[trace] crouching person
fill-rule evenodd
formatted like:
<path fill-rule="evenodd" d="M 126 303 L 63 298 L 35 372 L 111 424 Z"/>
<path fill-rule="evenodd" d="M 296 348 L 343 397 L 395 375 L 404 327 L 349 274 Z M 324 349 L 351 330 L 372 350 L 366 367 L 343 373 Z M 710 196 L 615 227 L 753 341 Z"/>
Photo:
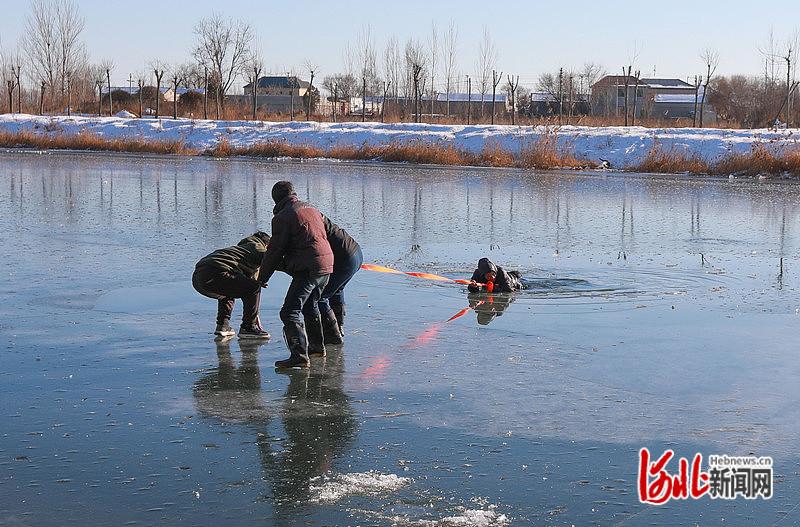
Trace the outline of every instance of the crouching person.
<path fill-rule="evenodd" d="M 266 287 L 270 278 L 279 267 L 293 278 L 280 311 L 284 335 L 290 354 L 289 358 L 275 363 L 276 368 L 309 367 L 309 355 L 324 355 L 326 351 L 324 346 L 321 322 L 318 305 L 333 268 L 333 256 L 327 237 L 322 215 L 316 208 L 298 199 L 291 182 L 281 180 L 272 187 L 272 197 L 275 203 L 272 225 L 272 237 L 263 256 L 259 277 L 261 284 Z"/>
<path fill-rule="evenodd" d="M 237 245 L 217 250 L 198 261 L 192 279 L 193 286 L 200 294 L 218 301 L 218 305 L 215 335 L 222 338 L 234 336 L 235 332 L 230 325 L 235 299 L 240 298 L 243 304 L 242 322 L 239 333 L 239 338 L 267 339 L 271 335 L 261 327 L 259 316 L 260 294 L 261 288 L 257 278 L 262 260 L 271 237 L 262 231 L 256 233 L 240 241 Z"/>
<path fill-rule="evenodd" d="M 333 270 L 318 306 L 321 315 L 325 344 L 342 344 L 344 332 L 343 328 L 345 317 L 345 300 L 344 289 L 363 263 L 363 255 L 359 244 L 343 229 L 323 216 L 327 239 L 331 247 L 334 258 Z"/>
<path fill-rule="evenodd" d="M 503 268 L 496 265 L 487 258 L 481 258 L 471 278 L 471 283 L 468 287 L 469 291 L 474 292 L 478 292 L 484 290 L 490 293 L 509 293 L 518 291 L 524 288 L 520 275 L 517 271 L 505 271 Z"/>

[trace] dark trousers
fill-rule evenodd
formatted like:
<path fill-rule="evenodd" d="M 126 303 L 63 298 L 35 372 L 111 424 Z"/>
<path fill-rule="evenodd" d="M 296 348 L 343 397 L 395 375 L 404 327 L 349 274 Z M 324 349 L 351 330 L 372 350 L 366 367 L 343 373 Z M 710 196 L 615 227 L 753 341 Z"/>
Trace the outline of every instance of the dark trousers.
<path fill-rule="evenodd" d="M 334 269 L 326 286 L 322 294 L 319 304 L 319 310 L 326 313 L 332 310 L 332 306 L 344 306 L 345 302 L 344 289 L 351 279 L 360 268 L 363 262 L 363 255 L 360 247 L 356 253 L 345 259 L 337 259 L 334 264 Z"/>
<path fill-rule="evenodd" d="M 192 278 L 193 287 L 201 294 L 207 297 L 218 300 L 217 324 L 229 323 L 236 298 L 240 298 L 243 303 L 242 325 L 247 326 L 254 322 L 259 312 L 261 287 L 257 281 L 240 273 L 236 273 L 209 266 L 196 269 Z"/>
<path fill-rule="evenodd" d="M 280 317 L 284 324 L 293 323 L 304 324 L 304 315 L 310 318 L 319 318 L 318 303 L 331 275 L 311 275 L 307 273 L 299 273 L 292 276 L 292 281 L 287 291 L 283 305 L 280 311 Z"/>

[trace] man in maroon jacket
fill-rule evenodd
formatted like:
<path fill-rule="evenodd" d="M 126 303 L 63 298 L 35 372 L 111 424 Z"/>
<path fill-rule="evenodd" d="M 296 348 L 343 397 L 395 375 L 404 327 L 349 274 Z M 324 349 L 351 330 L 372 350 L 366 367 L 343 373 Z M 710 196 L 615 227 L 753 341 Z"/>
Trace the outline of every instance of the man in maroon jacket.
<path fill-rule="evenodd" d="M 274 271 L 280 269 L 293 277 L 279 314 L 284 326 L 283 332 L 290 352 L 290 358 L 274 363 L 277 368 L 309 367 L 309 354 L 325 355 L 321 322 L 318 304 L 333 268 L 333 254 L 327 238 L 326 230 L 322 215 L 316 208 L 298 199 L 291 182 L 281 180 L 272 187 L 272 197 L 275 203 L 272 225 L 272 236 L 263 257 L 258 279 L 265 288 Z"/>

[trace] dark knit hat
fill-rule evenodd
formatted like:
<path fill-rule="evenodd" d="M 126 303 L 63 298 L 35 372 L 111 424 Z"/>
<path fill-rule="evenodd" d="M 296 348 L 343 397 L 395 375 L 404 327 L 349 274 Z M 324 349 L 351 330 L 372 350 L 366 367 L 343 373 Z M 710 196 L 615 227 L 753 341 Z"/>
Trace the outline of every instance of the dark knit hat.
<path fill-rule="evenodd" d="M 273 199 L 276 204 L 288 196 L 296 194 L 293 185 L 290 181 L 278 181 L 273 187 L 271 193 Z"/>

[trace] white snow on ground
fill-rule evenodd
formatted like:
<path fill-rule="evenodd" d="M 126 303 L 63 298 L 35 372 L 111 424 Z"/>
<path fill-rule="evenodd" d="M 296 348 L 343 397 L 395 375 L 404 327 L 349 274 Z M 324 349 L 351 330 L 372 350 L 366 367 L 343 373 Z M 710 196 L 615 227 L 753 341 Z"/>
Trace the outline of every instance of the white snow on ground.
<path fill-rule="evenodd" d="M 388 492 L 394 492 L 407 485 L 411 482 L 411 478 L 403 477 L 392 474 L 383 474 L 373 471 L 361 473 L 351 473 L 336 475 L 331 479 L 315 478 L 322 483 L 317 485 L 314 479 L 310 488 L 311 500 L 317 502 L 332 503 L 351 495 L 382 495 Z"/>
<path fill-rule="evenodd" d="M 700 156 L 710 163 L 731 152 L 746 153 L 758 142 L 774 150 L 797 148 L 800 129 L 770 130 L 764 129 L 750 130 L 673 128 L 563 126 L 559 127 L 492 125 L 389 124 L 352 122 L 337 123 L 297 122 L 223 121 L 179 119 L 144 119 L 113 117 L 56 117 L 0 114 L 0 132 L 31 131 L 44 134 L 76 134 L 86 131 L 108 138 L 128 137 L 157 140 L 183 140 L 189 148 L 208 149 L 224 139 L 234 146 L 246 146 L 261 142 L 282 141 L 293 144 L 309 144 L 324 149 L 337 146 L 381 145 L 395 143 L 421 142 L 450 144 L 461 149 L 479 153 L 486 145 L 496 145 L 514 152 L 540 138 L 543 134 L 556 132 L 560 148 L 570 148 L 577 157 L 596 162 L 607 159 L 615 169 L 634 167 L 655 145 L 666 151 L 677 151 Z"/>

